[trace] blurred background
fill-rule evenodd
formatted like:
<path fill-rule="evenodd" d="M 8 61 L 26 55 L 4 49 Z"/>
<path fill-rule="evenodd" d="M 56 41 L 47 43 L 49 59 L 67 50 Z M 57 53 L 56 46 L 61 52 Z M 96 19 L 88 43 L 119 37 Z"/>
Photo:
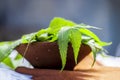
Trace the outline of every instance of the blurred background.
<path fill-rule="evenodd" d="M 89 25 L 103 28 L 103 29 L 99 31 L 97 30 L 91 30 L 94 31 L 101 39 L 101 40 L 109 42 L 111 41 L 114 43 L 110 46 L 105 48 L 109 51 L 109 55 L 120 56 L 120 44 L 119 46 L 120 40 L 120 36 L 119 38 L 120 32 L 120 8 L 120 0 L 0 0 L 0 41 L 2 41 L 15 40 L 19 38 L 24 34 L 25 34 L 37 31 L 42 28 L 47 28 L 51 19 L 52 19 L 55 17 L 62 17 L 73 21 L 77 23 L 84 23 Z"/>

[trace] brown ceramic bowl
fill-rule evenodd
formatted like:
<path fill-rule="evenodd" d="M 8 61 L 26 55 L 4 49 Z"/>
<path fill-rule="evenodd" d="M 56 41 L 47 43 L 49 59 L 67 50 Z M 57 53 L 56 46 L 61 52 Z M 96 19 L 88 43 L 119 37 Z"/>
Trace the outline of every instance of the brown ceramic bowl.
<path fill-rule="evenodd" d="M 61 69 L 62 65 L 61 64 L 60 52 L 59 54 L 58 44 L 55 42 L 34 42 L 36 43 L 31 43 L 28 48 L 28 49 L 24 57 L 36 68 L 47 69 Z M 73 70 L 73 69 L 75 66 L 76 65 L 74 59 L 73 50 L 71 46 L 71 44 L 69 44 L 67 55 L 67 62 L 65 68 L 67 70 Z M 78 57 L 78 62 L 82 61 L 91 51 L 91 48 L 89 46 L 82 44 L 80 48 L 80 49 Z M 25 54 L 23 54 L 26 48 L 27 44 L 22 44 L 17 47 L 16 46 L 16 50 L 21 54 L 23 55 Z"/>

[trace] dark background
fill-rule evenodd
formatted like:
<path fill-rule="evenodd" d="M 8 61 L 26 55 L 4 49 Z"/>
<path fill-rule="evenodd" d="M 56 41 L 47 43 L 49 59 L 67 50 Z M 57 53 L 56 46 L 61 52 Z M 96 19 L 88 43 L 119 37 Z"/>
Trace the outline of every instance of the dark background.
<path fill-rule="evenodd" d="M 37 31 L 42 28 L 47 28 L 51 19 L 57 16 L 57 17 L 61 17 L 72 20 L 73 21 L 77 23 L 83 23 L 88 24 L 94 26 L 103 28 L 104 29 L 99 31 L 97 30 L 93 30 L 101 39 L 101 40 L 110 42 L 111 41 L 114 43 L 110 46 L 105 48 L 109 51 L 109 54 L 114 55 L 116 55 L 116 53 L 120 55 L 119 51 L 118 53 L 120 40 L 119 34 L 120 35 L 120 12 L 120 0 L 0 0 L 0 41 L 2 41 L 15 40 L 19 38 L 24 34 L 30 33 L 36 31 Z"/>

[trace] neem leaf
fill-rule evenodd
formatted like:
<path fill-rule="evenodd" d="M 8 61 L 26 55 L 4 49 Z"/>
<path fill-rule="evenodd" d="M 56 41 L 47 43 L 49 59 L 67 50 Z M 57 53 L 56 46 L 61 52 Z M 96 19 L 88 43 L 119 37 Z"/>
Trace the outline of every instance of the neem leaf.
<path fill-rule="evenodd" d="M 98 53 L 99 49 L 98 50 L 99 46 L 96 46 L 94 40 L 92 39 L 88 41 L 87 44 L 88 45 L 89 45 L 92 50 L 93 55 L 94 59 L 92 66 L 93 66 L 96 60 L 96 53 Z"/>
<path fill-rule="evenodd" d="M 79 30 L 74 28 L 71 28 L 70 33 L 70 41 L 72 44 L 74 55 L 75 61 L 77 65 L 77 60 L 80 48 L 82 39 L 81 38 L 81 34 Z"/>
<path fill-rule="evenodd" d="M 70 28 L 69 27 L 65 27 L 61 29 L 58 34 L 58 44 L 61 58 L 62 62 L 62 69 L 60 70 L 63 70 L 65 66 L 66 62 L 67 54 L 68 44 L 69 40 L 69 36 L 70 30 L 69 32 Z"/>
<path fill-rule="evenodd" d="M 47 33 L 48 29 L 47 27 L 47 29 L 43 29 L 39 30 L 36 34 L 36 35 L 39 40 L 39 37 L 42 37 L 40 36 L 46 33 Z"/>
<path fill-rule="evenodd" d="M 59 32 L 58 31 L 63 27 L 68 26 L 73 26 L 77 23 L 75 23 L 69 20 L 63 19 L 65 18 L 56 17 L 55 18 L 51 20 L 49 27 L 49 33 L 55 34 Z"/>
<path fill-rule="evenodd" d="M 10 54 L 11 50 L 11 46 L 12 42 L 1 42 L 0 45 L 0 62 L 4 59 Z"/>
<path fill-rule="evenodd" d="M 36 32 L 34 33 L 27 34 L 22 36 L 21 41 L 23 43 L 35 42 L 36 41 L 35 36 L 36 36 Z"/>
<path fill-rule="evenodd" d="M 91 28 L 101 30 L 101 28 L 88 25 L 82 23 L 80 24 L 75 25 L 75 27 L 80 28 Z"/>
<path fill-rule="evenodd" d="M 98 45 L 105 46 L 110 45 L 112 43 L 107 43 L 100 40 L 98 36 L 97 38 L 97 35 L 96 35 L 91 31 L 90 30 L 81 28 L 80 31 L 81 33 L 91 37 L 92 38 L 98 43 L 100 44 Z"/>
<path fill-rule="evenodd" d="M 49 41 L 49 42 L 53 42 L 57 40 L 58 39 L 58 35 L 53 35 L 52 39 L 50 40 Z"/>
<path fill-rule="evenodd" d="M 90 39 L 82 43 L 89 45 L 92 50 L 93 55 L 94 59 L 92 66 L 93 66 L 96 60 L 96 53 L 101 52 L 99 53 L 104 53 L 105 51 L 105 49 L 100 45 L 98 44 L 100 43 L 95 42 L 94 39 Z"/>
<path fill-rule="evenodd" d="M 14 48 L 20 44 L 21 40 L 17 40 L 15 41 L 1 42 L 0 45 L 0 62 L 4 60 L 13 50 Z"/>
<path fill-rule="evenodd" d="M 6 57 L 4 61 L 3 59 L 3 63 L 12 68 L 14 68 L 14 66 L 10 57 L 7 57 L 7 59 Z"/>
<path fill-rule="evenodd" d="M 62 69 L 60 70 L 63 70 L 65 66 L 66 62 L 67 56 L 68 42 L 70 41 L 72 45 L 73 49 L 73 51 L 76 64 L 77 62 L 77 58 L 78 56 L 81 43 L 81 34 L 79 30 L 80 29 L 77 29 L 73 27 L 65 27 L 61 29 L 58 34 L 58 41 L 59 49 L 61 57 L 62 63 Z"/>
<path fill-rule="evenodd" d="M 19 54 L 17 54 L 15 58 L 15 60 L 20 60 L 18 59 L 24 58 Z"/>
<path fill-rule="evenodd" d="M 101 30 L 101 28 L 96 27 L 88 25 L 81 23 L 82 24 L 75 25 L 75 27 L 80 29 L 80 33 L 81 32 L 83 36 L 86 35 L 92 38 L 98 43 L 100 44 L 98 45 L 105 46 L 113 44 L 110 42 L 109 43 L 101 41 L 98 36 L 91 31 L 85 28 L 90 28 L 97 29 Z"/>

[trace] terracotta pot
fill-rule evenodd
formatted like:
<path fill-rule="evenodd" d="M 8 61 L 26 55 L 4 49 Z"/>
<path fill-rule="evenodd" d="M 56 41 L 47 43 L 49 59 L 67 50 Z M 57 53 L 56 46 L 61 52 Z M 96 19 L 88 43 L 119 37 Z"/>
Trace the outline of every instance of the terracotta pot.
<path fill-rule="evenodd" d="M 36 68 L 45 69 L 61 69 L 62 65 L 61 67 L 61 60 L 59 51 L 58 46 L 56 42 L 34 42 L 36 43 L 31 43 L 28 48 L 28 49 L 24 57 Z M 76 65 L 74 59 L 73 50 L 71 46 L 71 44 L 69 44 L 67 55 L 67 62 L 65 68 L 67 70 L 79 69 L 78 66 L 82 65 L 83 63 L 81 64 L 81 61 L 85 61 L 84 60 L 85 57 L 90 55 L 91 49 L 89 46 L 83 44 L 81 45 L 78 57 L 78 65 Z M 27 44 L 22 44 L 17 47 L 16 46 L 16 50 L 21 54 L 23 55 L 25 54 L 23 54 L 26 48 Z M 92 59 L 89 64 L 91 65 L 93 61 L 93 59 Z M 81 67 L 82 68 L 84 67 L 85 69 L 86 63 L 85 65 L 84 63 L 85 66 Z M 89 60 L 88 61 L 89 63 Z M 88 66 L 87 67 L 88 69 Z"/>

